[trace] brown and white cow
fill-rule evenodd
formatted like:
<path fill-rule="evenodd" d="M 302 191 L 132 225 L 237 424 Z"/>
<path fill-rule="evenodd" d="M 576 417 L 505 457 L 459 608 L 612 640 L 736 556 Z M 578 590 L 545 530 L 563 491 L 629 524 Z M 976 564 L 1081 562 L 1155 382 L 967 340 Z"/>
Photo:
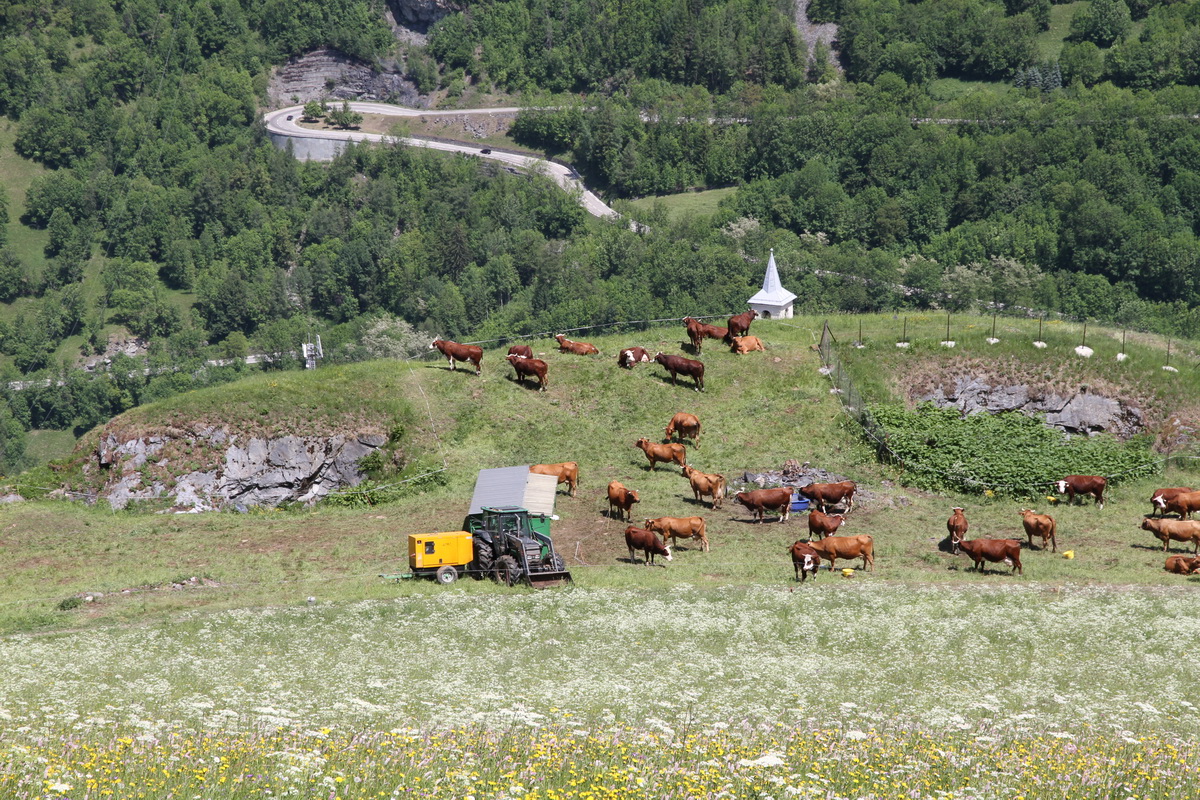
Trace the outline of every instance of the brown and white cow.
<path fill-rule="evenodd" d="M 625 538 L 629 553 L 630 563 L 636 563 L 635 551 L 642 551 L 644 555 L 644 564 L 649 565 L 653 564 L 655 555 L 663 555 L 668 562 L 672 560 L 670 546 L 660 542 L 658 536 L 652 531 L 630 525 L 625 530 Z"/>
<path fill-rule="evenodd" d="M 575 496 L 578 479 L 578 462 L 563 462 L 555 464 L 539 464 L 530 466 L 530 473 L 554 476 L 558 484 L 567 483 L 570 496 Z"/>
<path fill-rule="evenodd" d="M 831 570 L 835 568 L 836 559 L 850 560 L 861 557 L 863 561 L 863 569 L 869 568 L 872 572 L 874 567 L 873 548 L 873 540 L 870 535 L 862 534 L 855 536 L 833 536 L 817 541 L 811 542 L 810 546 L 824 559 L 829 559 Z"/>
<path fill-rule="evenodd" d="M 1185 556 L 1177 555 L 1167 557 L 1164 566 L 1165 571 L 1175 574 L 1188 575 L 1200 572 L 1200 558 L 1189 558 Z"/>
<path fill-rule="evenodd" d="M 1190 492 L 1176 495 L 1164 503 L 1164 511 L 1168 513 L 1175 513 L 1179 515 L 1181 519 L 1190 519 L 1192 513 L 1200 511 L 1200 492 Z"/>
<path fill-rule="evenodd" d="M 817 539 L 823 539 L 833 535 L 845 523 L 845 516 L 841 514 L 829 515 L 814 508 L 809 513 L 808 519 L 809 541 L 812 541 L 815 533 Z"/>
<path fill-rule="evenodd" d="M 747 508 L 755 519 L 761 524 L 765 519 L 765 511 L 770 510 L 780 514 L 779 522 L 786 522 L 789 518 L 793 490 L 790 486 L 770 489 L 759 489 L 746 492 L 738 492 L 735 496 L 735 500 Z"/>
<path fill-rule="evenodd" d="M 1034 536 L 1040 536 L 1042 540 L 1041 550 L 1045 549 L 1048 540 L 1051 544 L 1052 552 L 1056 552 L 1056 522 L 1051 516 L 1037 513 L 1029 509 L 1023 509 L 1018 512 L 1022 518 L 1023 526 L 1028 538 L 1029 545 L 1032 549 Z"/>
<path fill-rule="evenodd" d="M 677 374 L 681 374 L 694 379 L 697 391 L 704 389 L 704 364 L 699 361 L 677 356 L 669 355 L 658 352 L 655 357 L 655 361 L 661 365 L 670 373 L 673 386 L 677 381 Z"/>
<path fill-rule="evenodd" d="M 701 430 L 701 424 L 698 418 L 690 413 L 678 412 L 673 416 L 665 430 L 665 435 L 668 441 L 677 434 L 681 441 L 685 438 L 691 438 L 694 444 L 698 449 Z"/>
<path fill-rule="evenodd" d="M 461 344 L 446 340 L 436 339 L 430 344 L 429 349 L 437 349 L 442 355 L 448 359 L 451 369 L 456 371 L 456 361 L 468 362 L 475 366 L 477 376 L 481 374 L 481 361 L 483 352 L 481 347 Z"/>
<path fill-rule="evenodd" d="M 703 339 L 708 338 L 721 340 L 725 338 L 728 332 L 726 328 L 710 325 L 690 317 L 686 317 L 682 320 L 687 328 L 689 339 L 696 353 L 701 354 Z"/>
<path fill-rule="evenodd" d="M 562 334 L 558 334 L 553 337 L 559 342 L 560 352 L 564 352 L 582 355 L 590 355 L 599 353 L 598 349 L 592 344 L 581 342 L 575 342 L 568 339 Z"/>
<path fill-rule="evenodd" d="M 796 579 L 802 583 L 806 581 L 808 573 L 811 572 L 815 580 L 820 567 L 821 555 L 806 542 L 796 541 L 788 551 L 792 558 Z"/>
<path fill-rule="evenodd" d="M 704 552 L 708 552 L 710 548 L 706 533 L 705 519 L 701 517 L 661 517 L 654 519 L 646 519 L 643 524 L 646 529 L 662 535 L 664 544 L 675 545 L 677 539 L 683 539 L 694 538 L 700 543 Z"/>
<path fill-rule="evenodd" d="M 647 438 L 641 438 L 633 445 L 643 450 L 650 463 L 650 469 L 654 471 L 656 463 L 660 462 L 669 463 L 675 463 L 682 467 L 686 466 L 686 449 L 683 445 L 676 443 L 663 444 L 651 443 Z"/>
<path fill-rule="evenodd" d="M 1152 532 L 1154 536 L 1163 542 L 1163 552 L 1167 551 L 1171 540 L 1185 543 L 1190 542 L 1194 544 L 1194 555 L 1200 555 L 1200 521 L 1188 520 L 1156 518 L 1148 517 L 1143 519 L 1141 529 Z"/>
<path fill-rule="evenodd" d="M 977 571 L 984 572 L 983 561 L 998 563 L 1002 562 L 1013 566 L 1013 572 L 1023 575 L 1023 568 L 1020 561 L 1020 541 L 1013 539 L 978 539 L 969 541 L 959 538 L 953 538 L 955 556 L 960 551 L 965 552 L 973 561 Z"/>
<path fill-rule="evenodd" d="M 1077 494 L 1081 496 L 1090 495 L 1094 497 L 1098 508 L 1103 509 L 1104 503 L 1103 496 L 1107 481 L 1105 477 L 1085 475 L 1070 475 L 1054 483 L 1058 494 L 1066 494 L 1069 505 Z"/>
<path fill-rule="evenodd" d="M 619 519 L 632 521 L 632 506 L 640 501 L 637 491 L 628 489 L 617 481 L 611 481 L 607 488 L 607 493 L 609 509 L 608 514 L 611 519 L 614 508 L 618 511 Z"/>
<path fill-rule="evenodd" d="M 618 362 L 619 366 L 630 369 L 638 363 L 647 363 L 651 361 L 651 357 L 646 349 L 638 346 L 621 349 L 619 353 Z"/>
<path fill-rule="evenodd" d="M 548 368 L 546 362 L 538 359 L 528 358 L 514 354 L 510 354 L 505 357 L 515 370 L 515 378 L 518 383 L 522 383 L 526 377 L 535 378 L 538 382 L 539 391 L 546 392 Z"/>
<path fill-rule="evenodd" d="M 705 497 L 712 497 L 712 509 L 718 509 L 722 505 L 726 489 L 726 481 L 723 475 L 702 473 L 686 464 L 683 469 L 683 473 L 688 479 L 697 501 L 701 501 Z"/>
<path fill-rule="evenodd" d="M 1172 500 L 1179 495 L 1194 492 L 1191 487 L 1158 488 L 1153 494 L 1151 500 L 1153 510 L 1151 514 L 1161 516 L 1165 509 L 1168 502 Z"/>
<path fill-rule="evenodd" d="M 747 334 L 751 323 L 758 315 L 757 311 L 753 310 L 749 310 L 740 314 L 731 316 L 728 320 L 728 331 L 724 341 L 731 344 L 735 337 L 743 336 Z"/>
<path fill-rule="evenodd" d="M 961 507 L 953 507 L 951 516 L 947 521 L 947 528 L 952 543 L 957 539 L 961 540 L 965 535 L 968 529 L 969 525 Z"/>
<path fill-rule="evenodd" d="M 765 347 L 762 341 L 758 337 L 752 336 L 742 336 L 733 339 L 732 352 L 739 355 L 746 354 L 753 351 L 765 351 Z"/>
<path fill-rule="evenodd" d="M 525 358 L 533 358 L 533 353 L 532 348 L 528 345 L 511 345 L 508 350 L 508 355 L 513 355 Z"/>
<path fill-rule="evenodd" d="M 812 483 L 798 489 L 800 495 L 808 499 L 823 511 L 827 511 L 829 507 L 845 502 L 847 514 L 853 509 L 853 496 L 857 488 L 854 481 L 843 481 L 833 483 Z"/>

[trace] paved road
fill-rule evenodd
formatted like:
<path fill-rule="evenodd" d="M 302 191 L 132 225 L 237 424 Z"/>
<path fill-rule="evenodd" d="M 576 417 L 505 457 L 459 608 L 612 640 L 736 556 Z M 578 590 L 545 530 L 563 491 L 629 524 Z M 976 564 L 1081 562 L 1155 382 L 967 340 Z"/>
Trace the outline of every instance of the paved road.
<path fill-rule="evenodd" d="M 535 157 L 495 151 L 484 154 L 479 146 L 451 143 L 416 137 L 395 137 L 367 132 L 319 130 L 300 126 L 297 121 L 302 116 L 303 106 L 298 105 L 267 113 L 264 118 L 268 131 L 273 134 L 286 137 L 343 141 L 396 142 L 410 146 L 462 153 L 497 161 L 523 171 L 541 172 L 552 178 L 569 193 L 578 194 L 580 202 L 588 213 L 598 217 L 615 217 L 619 216 L 596 195 L 584 186 L 577 172 L 566 166 Z M 445 111 L 430 111 L 374 102 L 350 102 L 350 108 L 356 112 L 401 117 L 417 117 L 425 115 L 484 115 L 517 113 L 521 108 L 472 109 Z"/>

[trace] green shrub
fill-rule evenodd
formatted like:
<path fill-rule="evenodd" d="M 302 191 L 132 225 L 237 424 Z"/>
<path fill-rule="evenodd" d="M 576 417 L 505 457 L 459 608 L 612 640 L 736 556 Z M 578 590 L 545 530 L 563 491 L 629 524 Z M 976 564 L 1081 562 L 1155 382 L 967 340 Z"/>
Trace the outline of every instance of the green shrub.
<path fill-rule="evenodd" d="M 939 409 L 928 403 L 913 409 L 891 404 L 870 406 L 870 412 L 883 431 L 887 448 L 904 469 L 913 485 L 936 491 L 986 492 L 1021 497 L 1045 495 L 1053 481 L 1070 474 L 1096 474 L 1118 481 L 1152 475 L 1158 468 L 1146 437 L 1139 437 L 1123 442 L 1105 434 L 1089 437 L 1069 436 L 1019 412 L 962 416 L 956 409 Z"/>

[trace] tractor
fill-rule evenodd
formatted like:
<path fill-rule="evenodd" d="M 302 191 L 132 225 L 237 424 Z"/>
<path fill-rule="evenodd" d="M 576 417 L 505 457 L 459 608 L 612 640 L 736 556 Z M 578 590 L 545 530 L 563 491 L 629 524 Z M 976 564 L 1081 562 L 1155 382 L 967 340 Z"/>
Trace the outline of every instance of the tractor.
<path fill-rule="evenodd" d="M 546 588 L 573 581 L 563 559 L 555 550 L 549 534 L 550 518 L 544 515 L 531 515 L 526 509 L 513 506 L 483 507 L 481 513 L 469 516 L 464 526 L 472 535 L 474 542 L 474 559 L 467 569 L 478 577 L 488 574 L 495 580 L 510 586 L 522 581 L 535 588 Z"/>

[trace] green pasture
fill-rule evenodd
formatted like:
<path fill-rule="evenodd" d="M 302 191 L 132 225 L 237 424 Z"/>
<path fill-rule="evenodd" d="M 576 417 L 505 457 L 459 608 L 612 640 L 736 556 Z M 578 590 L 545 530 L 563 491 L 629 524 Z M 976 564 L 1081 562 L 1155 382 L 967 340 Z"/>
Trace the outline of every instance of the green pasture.
<path fill-rule="evenodd" d="M 315 595 L 338 602 L 399 596 L 439 596 L 443 590 L 428 583 L 385 584 L 376 577 L 403 567 L 406 534 L 460 527 L 478 468 L 577 460 L 582 481 L 576 498 L 559 492 L 554 534 L 581 587 L 662 591 L 677 586 L 790 586 L 794 576 L 785 549 L 807 533 L 804 517 L 758 525 L 733 501 L 715 511 L 696 501 L 677 467 L 650 469 L 636 439 L 660 440 L 672 413 L 689 410 L 704 421 L 700 448 L 689 446 L 689 462 L 700 470 L 725 474 L 736 492 L 744 474 L 779 468 L 790 458 L 860 482 L 861 497 L 842 532 L 874 536 L 877 569 L 856 574 L 855 582 L 892 585 L 1183 584 L 1186 580 L 1163 574 L 1161 545 L 1138 526 L 1154 487 L 1200 482 L 1185 458 L 1157 477 L 1113 486 L 1103 512 L 1087 501 L 1068 508 L 1040 496 L 1021 500 L 934 494 L 907 487 L 898 468 L 879 465 L 833 393 L 815 350 L 822 318 L 755 322 L 754 332 L 767 342 L 769 350 L 738 357 L 712 341 L 704 349 L 707 391 L 695 392 L 689 378 L 674 386 L 656 363 L 619 370 L 615 353 L 625 345 L 679 353 L 683 326 L 579 338 L 597 343 L 601 357 L 559 355 L 550 339 L 530 341 L 550 366 L 548 392 L 516 382 L 498 347 L 486 351 L 482 378 L 434 358 L 413 362 L 378 362 L 304 372 L 267 373 L 136 409 L 109 424 L 143 434 L 224 422 L 261 436 L 345 432 L 400 433 L 410 471 L 431 471 L 419 488 L 397 488 L 395 501 L 371 506 L 372 495 L 343 497 L 351 507 L 182 515 L 59 502 L 19 504 L 0 513 L 0 631 L 32 630 L 156 618 L 186 610 L 269 606 Z M 897 378 L 949 358 L 990 364 L 996 374 L 1020 374 L 1015 364 L 1044 375 L 1058 363 L 1062 380 L 1142 387 L 1154 403 L 1165 404 L 1194 392 L 1195 370 L 1176 352 L 1179 374 L 1161 371 L 1165 342 L 1149 339 L 1126 345 L 1130 358 L 1118 367 L 1114 358 L 1120 343 L 1112 332 L 1090 331 L 1095 356 L 1081 360 L 1071 348 L 1079 332 L 1068 325 L 1045 325 L 1046 350 L 1035 350 L 1036 320 L 999 320 L 996 346 L 982 340 L 991 333 L 991 319 L 952 317 L 953 351 L 940 347 L 945 317 L 910 315 L 907 351 L 894 348 L 904 322 L 883 315 L 861 318 L 864 350 L 853 349 L 859 318 L 830 320 L 843 357 L 867 394 L 882 397 L 897 390 Z M 1023 538 L 1017 511 L 1027 504 L 1059 520 L 1059 550 L 1073 550 L 1075 559 L 1027 549 L 1024 577 L 969 572 L 967 563 L 939 549 L 951 507 L 965 506 L 973 535 Z M 613 479 L 641 492 L 633 518 L 704 515 L 712 552 L 682 543 L 669 567 L 629 565 L 620 521 L 606 517 L 605 486 Z M 58 473 L 38 472 L 38 481 L 97 475 L 94 432 Z M 464 581 L 458 590 L 481 596 L 507 592 L 488 583 Z M 58 605 L 90 594 L 94 599 L 64 612 Z"/>
<path fill-rule="evenodd" d="M 639 198 L 629 201 L 633 207 L 642 211 L 661 211 L 668 221 L 674 221 L 690 215 L 695 216 L 710 216 L 717 212 L 720 201 L 736 193 L 736 186 L 700 191 L 689 191 L 676 194 Z"/>
<path fill-rule="evenodd" d="M 1065 40 L 1069 34 L 1071 21 L 1076 12 L 1084 7 L 1088 0 L 1075 0 L 1075 2 L 1050 5 L 1050 24 L 1048 29 L 1038 34 L 1035 41 L 1038 52 L 1041 58 L 1048 61 L 1056 60 L 1062 51 Z"/>

